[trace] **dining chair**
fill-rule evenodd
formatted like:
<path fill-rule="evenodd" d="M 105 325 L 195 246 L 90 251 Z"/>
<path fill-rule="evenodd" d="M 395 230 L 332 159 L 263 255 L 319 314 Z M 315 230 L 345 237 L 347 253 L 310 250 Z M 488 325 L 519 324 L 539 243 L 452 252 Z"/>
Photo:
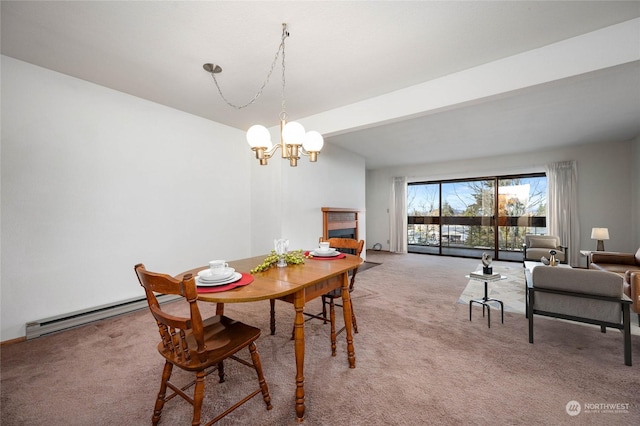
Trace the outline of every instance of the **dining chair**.
<path fill-rule="evenodd" d="M 268 411 L 272 409 L 268 387 L 263 375 L 261 362 L 255 342 L 260 335 L 260 329 L 245 324 L 225 316 L 216 315 L 203 320 L 197 303 L 197 290 L 193 274 L 186 274 L 182 280 L 175 279 L 168 275 L 147 271 L 142 263 L 134 267 L 140 284 L 144 288 L 150 311 L 157 323 L 161 339 L 157 347 L 158 351 L 165 359 L 160 388 L 155 404 L 152 420 L 153 425 L 158 425 L 165 402 L 179 395 L 193 406 L 192 425 L 199 425 L 204 394 L 205 377 L 217 370 L 220 383 L 225 383 L 224 360 L 232 359 L 255 370 L 259 384 L 258 388 L 210 421 L 205 425 L 211 425 L 225 416 L 261 392 Z M 155 297 L 155 293 L 181 295 L 187 303 L 189 313 L 185 317 L 163 310 Z M 183 386 L 170 382 L 173 366 L 195 373 L 195 380 Z M 235 355 L 246 346 L 249 350 L 251 363 Z M 188 395 L 185 391 L 195 384 L 192 396 Z M 167 387 L 174 391 L 166 397 Z"/>
<path fill-rule="evenodd" d="M 360 257 L 364 246 L 364 240 L 358 240 L 347 238 L 332 238 L 324 239 L 320 238 L 321 241 L 328 241 L 331 247 L 343 252 L 353 254 Z M 342 299 L 342 288 L 338 288 L 327 293 L 322 296 L 322 315 L 326 323 L 326 307 L 328 304 L 330 311 L 329 317 L 331 322 L 331 330 L 332 336 L 335 331 L 335 306 L 342 308 L 342 305 L 335 301 Z M 353 291 L 358 268 L 355 268 L 350 274 L 350 280 L 348 288 L 349 294 Z M 351 301 L 351 317 L 354 333 L 358 333 L 358 328 L 353 306 L 353 301 Z M 332 356 L 336 356 L 335 339 L 332 343 Z M 346 328 L 343 326 L 339 331 L 334 334 L 338 335 Z"/>
<path fill-rule="evenodd" d="M 306 321 L 313 319 L 319 319 L 324 321 L 324 323 L 330 322 L 331 326 L 331 344 L 332 356 L 336 356 L 336 336 L 346 329 L 344 326 L 337 332 L 335 330 L 335 306 L 341 307 L 343 306 L 335 301 L 342 298 L 342 288 L 338 288 L 322 295 L 322 312 L 317 314 L 303 312 L 304 315 L 308 317 Z M 320 238 L 318 242 L 328 241 L 331 247 L 343 252 L 355 255 L 360 257 L 364 246 L 364 240 L 357 240 L 349 238 L 330 238 L 326 239 Z M 275 300 L 270 300 L 271 306 L 271 334 L 275 334 Z M 358 269 L 356 268 L 350 272 L 350 280 L 348 288 L 350 294 L 354 288 L 356 274 Z M 354 332 L 358 333 L 357 323 L 352 300 L 351 307 L 351 319 Z M 329 306 L 329 316 L 327 316 L 327 306 Z"/>

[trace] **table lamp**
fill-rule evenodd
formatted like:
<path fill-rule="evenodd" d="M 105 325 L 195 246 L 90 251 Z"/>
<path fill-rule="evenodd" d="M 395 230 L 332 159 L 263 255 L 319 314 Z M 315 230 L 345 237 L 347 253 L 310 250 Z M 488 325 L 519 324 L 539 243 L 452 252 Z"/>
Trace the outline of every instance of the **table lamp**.
<path fill-rule="evenodd" d="M 609 235 L 608 228 L 592 228 L 591 237 L 591 239 L 597 240 L 597 246 L 596 251 L 604 251 L 604 245 L 603 240 L 607 240 L 609 239 Z"/>

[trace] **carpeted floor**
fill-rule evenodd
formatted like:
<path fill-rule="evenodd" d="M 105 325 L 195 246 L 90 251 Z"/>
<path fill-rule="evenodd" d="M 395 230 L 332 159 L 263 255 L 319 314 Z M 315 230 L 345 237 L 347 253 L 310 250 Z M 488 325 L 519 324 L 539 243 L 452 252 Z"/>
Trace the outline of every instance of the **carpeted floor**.
<path fill-rule="evenodd" d="M 361 272 L 372 268 L 379 265 L 381 264 L 379 263 L 367 261 L 366 261 L 359 267 L 358 271 Z"/>
<path fill-rule="evenodd" d="M 338 337 L 338 357 L 330 357 L 329 324 L 311 320 L 305 327 L 306 347 L 305 374 L 306 426 L 361 425 L 636 425 L 640 416 L 640 337 L 632 336 L 634 366 L 624 366 L 621 334 L 555 321 L 537 321 L 535 344 L 528 344 L 526 319 L 519 313 L 506 312 L 504 325 L 497 322 L 490 329 L 480 316 L 469 322 L 467 305 L 456 303 L 469 281 L 465 276 L 478 265 L 478 259 L 446 258 L 413 254 L 403 255 L 369 251 L 366 259 L 381 265 L 360 272 L 352 298 L 360 332 L 354 336 L 356 369 L 348 369 L 344 335 Z M 157 327 L 147 310 L 1 348 L 1 425 L 6 426 L 149 425 L 163 364 L 155 348 L 158 340 Z M 295 425 L 293 345 L 289 336 L 294 314 L 290 304 L 276 302 L 277 335 L 269 335 L 269 302 L 227 304 L 226 314 L 264 330 L 257 343 L 274 408 L 267 412 L 260 397 L 253 399 L 218 423 L 222 425 Z M 256 377 L 249 369 L 227 362 L 227 381 L 222 384 L 207 379 L 204 414 L 206 419 L 251 386 Z M 160 425 L 190 425 L 191 412 L 189 405 L 175 398 L 166 405 Z M 202 303 L 203 314 L 211 315 L 216 307 Z M 577 416 L 568 415 L 567 406 L 581 408 Z M 176 312 L 183 310 L 177 302 L 166 306 Z M 132 272 L 131 285 L 138 285 Z"/>

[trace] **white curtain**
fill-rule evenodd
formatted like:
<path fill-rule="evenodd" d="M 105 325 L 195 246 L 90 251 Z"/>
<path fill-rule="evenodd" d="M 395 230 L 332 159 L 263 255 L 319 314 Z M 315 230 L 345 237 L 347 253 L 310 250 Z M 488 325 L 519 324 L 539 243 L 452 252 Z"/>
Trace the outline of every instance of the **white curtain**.
<path fill-rule="evenodd" d="M 577 166 L 575 161 L 566 161 L 564 162 L 552 163 L 547 165 L 547 199 L 548 203 L 547 212 L 547 227 L 550 235 L 555 235 L 559 237 L 562 245 L 568 245 L 569 263 L 573 266 L 577 266 L 579 262 L 580 232 L 578 217 L 578 207 Z"/>
<path fill-rule="evenodd" d="M 390 227 L 390 252 L 399 253 L 407 253 L 407 181 L 406 177 L 394 177 L 391 192 Z"/>

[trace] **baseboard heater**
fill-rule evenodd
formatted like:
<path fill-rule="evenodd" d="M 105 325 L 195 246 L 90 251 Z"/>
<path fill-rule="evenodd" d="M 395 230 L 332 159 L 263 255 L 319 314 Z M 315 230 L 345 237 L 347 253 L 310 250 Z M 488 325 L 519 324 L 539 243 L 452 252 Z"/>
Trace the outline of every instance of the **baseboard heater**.
<path fill-rule="evenodd" d="M 48 318 L 36 321 L 31 321 L 26 324 L 26 338 L 27 340 L 81 326 L 93 322 L 137 311 L 143 309 L 148 308 L 146 297 L 139 297 L 122 301 Z M 180 298 L 182 296 L 174 295 L 163 295 L 157 295 L 158 303 L 166 303 Z"/>

